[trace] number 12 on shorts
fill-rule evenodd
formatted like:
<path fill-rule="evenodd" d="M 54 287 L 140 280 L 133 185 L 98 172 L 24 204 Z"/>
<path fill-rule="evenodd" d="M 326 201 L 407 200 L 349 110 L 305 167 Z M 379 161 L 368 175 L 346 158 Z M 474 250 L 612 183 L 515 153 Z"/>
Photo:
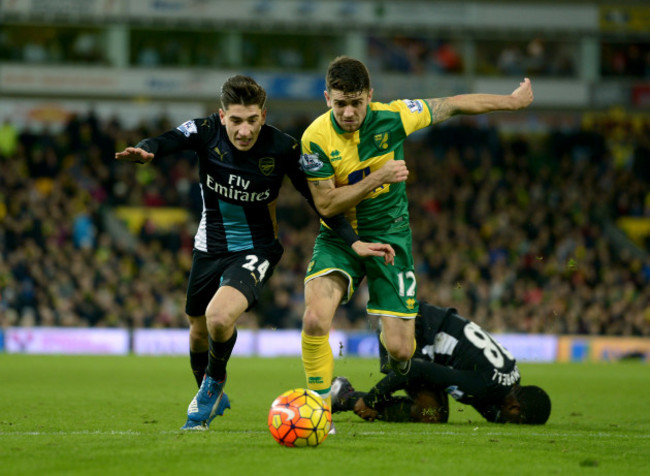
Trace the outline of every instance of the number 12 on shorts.
<path fill-rule="evenodd" d="M 400 272 L 397 274 L 398 278 L 399 290 L 399 295 L 403 297 L 411 297 L 415 295 L 416 281 L 415 275 L 413 271 L 409 271 L 405 272 Z"/>

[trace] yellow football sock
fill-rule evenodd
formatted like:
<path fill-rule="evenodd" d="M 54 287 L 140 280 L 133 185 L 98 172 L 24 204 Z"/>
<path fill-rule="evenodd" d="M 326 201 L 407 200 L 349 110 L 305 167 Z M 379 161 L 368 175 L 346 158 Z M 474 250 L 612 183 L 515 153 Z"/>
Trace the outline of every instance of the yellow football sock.
<path fill-rule="evenodd" d="M 302 360 L 307 380 L 307 387 L 316 392 L 325 400 L 329 408 L 331 408 L 331 396 L 330 392 L 334 369 L 334 357 L 329 342 L 329 336 L 310 336 L 302 332 Z"/>

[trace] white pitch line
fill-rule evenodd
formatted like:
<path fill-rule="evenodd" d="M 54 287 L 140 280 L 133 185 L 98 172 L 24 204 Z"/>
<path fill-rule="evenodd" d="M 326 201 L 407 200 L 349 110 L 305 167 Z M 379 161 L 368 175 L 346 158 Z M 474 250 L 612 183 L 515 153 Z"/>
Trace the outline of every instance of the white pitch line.
<path fill-rule="evenodd" d="M 109 431 L 90 431 L 87 430 L 83 431 L 75 431 L 41 432 L 35 431 L 19 432 L 0 432 L 0 437 L 15 436 L 91 436 L 95 435 L 100 436 L 143 436 L 159 434 L 204 434 L 210 432 L 200 431 L 163 430 L 156 432 L 143 432 L 130 430 L 120 431 L 115 430 Z M 266 431 L 231 430 L 220 431 L 220 433 L 264 434 Z"/>
<path fill-rule="evenodd" d="M 352 432 L 357 435 L 383 435 L 387 434 L 400 436 L 417 435 L 440 436 L 512 436 L 516 437 L 523 435 L 541 437 L 559 437 L 572 438 L 578 435 L 583 436 L 603 438 L 618 438 L 641 439 L 650 439 L 650 434 L 632 435 L 626 434 L 618 434 L 603 432 L 586 432 L 586 435 L 582 435 L 582 432 L 566 433 L 555 432 L 551 433 L 533 432 L 523 431 L 520 433 L 515 433 L 488 431 L 483 431 L 479 428 L 475 428 L 472 433 L 448 431 L 422 432 L 423 431 L 416 432 L 371 431 L 357 432 Z"/>
<path fill-rule="evenodd" d="M 350 431 L 346 433 L 341 432 L 341 436 L 349 435 L 382 436 L 387 434 L 401 436 L 425 435 L 432 436 L 491 436 L 507 437 L 512 436 L 517 437 L 523 434 L 543 438 L 553 437 L 558 438 L 572 438 L 578 435 L 599 438 L 644 439 L 650 439 L 650 434 L 631 435 L 603 432 L 575 432 L 571 433 L 553 432 L 528 432 L 523 430 L 519 433 L 512 433 L 500 431 L 484 431 L 476 427 L 472 433 L 446 430 L 442 431 L 383 431 Z M 156 432 L 145 432 L 129 430 L 121 431 L 116 430 L 108 431 L 85 431 L 69 431 L 47 432 L 32 431 L 0 432 L 0 437 L 21 436 L 120 436 L 146 436 L 156 434 L 166 434 L 193 433 L 206 434 L 202 431 L 194 432 L 186 432 L 179 430 L 164 430 Z M 220 430 L 219 434 L 265 434 L 267 431 L 235 430 Z"/>

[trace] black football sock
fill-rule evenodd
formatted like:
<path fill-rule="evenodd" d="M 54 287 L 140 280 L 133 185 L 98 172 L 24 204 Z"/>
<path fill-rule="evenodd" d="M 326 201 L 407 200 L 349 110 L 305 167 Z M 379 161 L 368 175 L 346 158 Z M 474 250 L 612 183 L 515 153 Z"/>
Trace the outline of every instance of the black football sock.
<path fill-rule="evenodd" d="M 236 341 L 237 335 L 237 330 L 235 329 L 231 338 L 224 342 L 216 342 L 209 336 L 209 358 L 206 370 L 206 374 L 218 381 L 223 380 L 226 374 L 226 367 Z"/>
<path fill-rule="evenodd" d="M 194 352 L 190 351 L 190 362 L 193 374 L 196 380 L 198 386 L 200 387 L 208 364 L 208 350 L 200 352 Z"/>

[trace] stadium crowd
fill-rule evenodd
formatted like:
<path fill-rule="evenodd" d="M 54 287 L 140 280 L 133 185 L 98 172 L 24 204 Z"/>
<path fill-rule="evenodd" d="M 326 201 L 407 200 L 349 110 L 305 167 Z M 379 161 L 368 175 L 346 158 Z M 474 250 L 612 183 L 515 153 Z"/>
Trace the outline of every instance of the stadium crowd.
<path fill-rule="evenodd" d="M 534 135 L 499 132 L 489 118 L 456 120 L 407 141 L 414 251 L 420 297 L 442 306 L 453 306 L 489 331 L 607 335 L 650 335 L 650 245 L 641 253 L 615 243 L 605 231 L 606 224 L 625 214 L 650 218 L 650 120 L 615 114 L 584 116 L 579 126 L 558 123 L 549 133 Z M 116 119 L 102 124 L 92 113 L 85 117 L 72 117 L 62 132 L 17 131 L 7 120 L 0 129 L 0 327 L 17 326 L 185 327 L 184 302 L 194 236 L 201 204 L 194 156 L 159 157 L 148 167 L 114 161 L 114 151 L 171 128 L 165 119 L 126 131 Z M 284 187 L 278 207 L 278 217 L 285 253 L 258 306 L 239 321 L 242 327 L 299 328 L 303 307 L 303 276 L 318 227 L 318 219 L 292 187 Z M 191 211 L 188 222 L 168 232 L 147 220 L 136 236 L 112 219 L 114 206 L 182 207 Z M 363 286 L 350 304 L 340 307 L 334 324 L 338 329 L 367 329 Z M 300 135 L 301 126 L 293 123 L 293 134 Z"/>

